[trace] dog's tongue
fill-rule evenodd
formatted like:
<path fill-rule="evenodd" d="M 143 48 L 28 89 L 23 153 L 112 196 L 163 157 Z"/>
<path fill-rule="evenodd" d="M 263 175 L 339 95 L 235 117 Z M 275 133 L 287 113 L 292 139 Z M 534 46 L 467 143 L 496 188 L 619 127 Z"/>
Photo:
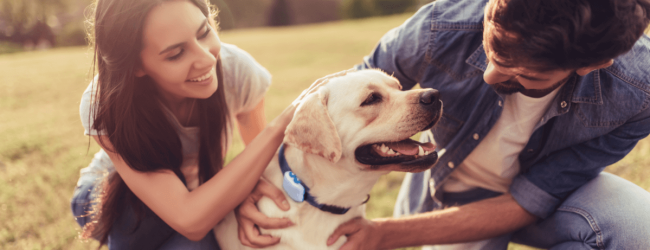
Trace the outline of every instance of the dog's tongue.
<path fill-rule="evenodd" d="M 436 146 L 429 142 L 425 143 L 421 143 L 410 139 L 397 142 L 384 143 L 386 146 L 404 155 L 417 155 L 419 151 L 419 146 L 423 147 L 423 150 L 431 152 L 435 150 Z"/>

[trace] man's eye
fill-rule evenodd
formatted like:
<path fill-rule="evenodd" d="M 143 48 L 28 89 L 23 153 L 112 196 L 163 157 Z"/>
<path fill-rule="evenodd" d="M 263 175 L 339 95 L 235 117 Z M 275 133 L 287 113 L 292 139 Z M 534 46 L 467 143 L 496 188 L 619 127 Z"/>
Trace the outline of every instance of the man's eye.
<path fill-rule="evenodd" d="M 361 105 L 362 106 L 371 105 L 377 103 L 379 103 L 382 99 L 381 95 L 380 95 L 376 93 L 371 93 L 364 101 Z"/>

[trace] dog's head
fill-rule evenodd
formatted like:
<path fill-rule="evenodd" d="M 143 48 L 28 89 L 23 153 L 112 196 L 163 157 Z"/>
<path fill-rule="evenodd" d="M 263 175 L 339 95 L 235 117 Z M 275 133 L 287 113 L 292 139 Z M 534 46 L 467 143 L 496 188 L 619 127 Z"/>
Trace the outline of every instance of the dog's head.
<path fill-rule="evenodd" d="M 425 89 L 402 91 L 398 80 L 378 70 L 362 70 L 332 79 L 317 91 L 305 97 L 298 107 L 294 116 L 285 133 L 285 143 L 298 148 L 305 152 L 319 155 L 333 162 L 337 162 L 341 159 L 352 160 L 366 170 L 391 170 L 415 172 L 426 170 L 436 162 L 438 157 L 431 143 L 419 143 L 409 138 L 417 133 L 429 129 L 438 121 L 442 113 L 442 103 L 439 99 L 437 90 Z"/>

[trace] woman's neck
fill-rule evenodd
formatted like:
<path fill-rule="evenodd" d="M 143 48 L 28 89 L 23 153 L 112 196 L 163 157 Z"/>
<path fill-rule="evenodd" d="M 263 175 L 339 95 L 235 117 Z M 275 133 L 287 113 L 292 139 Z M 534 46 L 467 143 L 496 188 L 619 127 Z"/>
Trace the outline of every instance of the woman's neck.
<path fill-rule="evenodd" d="M 173 95 L 159 91 L 160 97 L 161 102 L 166 108 L 170 110 L 182 126 L 186 127 L 191 126 L 195 126 L 198 122 L 196 108 L 196 98 L 181 97 Z"/>

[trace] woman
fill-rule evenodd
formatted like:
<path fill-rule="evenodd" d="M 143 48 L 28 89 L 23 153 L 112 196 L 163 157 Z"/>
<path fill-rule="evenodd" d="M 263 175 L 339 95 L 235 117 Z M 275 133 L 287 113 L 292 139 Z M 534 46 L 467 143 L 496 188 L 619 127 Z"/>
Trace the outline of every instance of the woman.
<path fill-rule="evenodd" d="M 92 136 L 102 148 L 95 156 L 89 167 L 83 169 L 72 202 L 72 209 L 77 221 L 84 229 L 84 235 L 94 237 L 111 249 L 218 249 L 211 229 L 226 215 L 248 196 L 282 140 L 286 126 L 292 117 L 295 106 L 291 106 L 265 127 L 263 96 L 270 83 L 270 74 L 245 52 L 232 45 L 222 44 L 217 36 L 209 7 L 203 0 L 97 0 L 94 27 L 94 58 L 98 74 L 83 95 L 80 111 L 86 134 Z M 242 153 L 222 168 L 235 120 L 247 148 Z M 318 80 L 303 95 L 318 87 Z"/>

